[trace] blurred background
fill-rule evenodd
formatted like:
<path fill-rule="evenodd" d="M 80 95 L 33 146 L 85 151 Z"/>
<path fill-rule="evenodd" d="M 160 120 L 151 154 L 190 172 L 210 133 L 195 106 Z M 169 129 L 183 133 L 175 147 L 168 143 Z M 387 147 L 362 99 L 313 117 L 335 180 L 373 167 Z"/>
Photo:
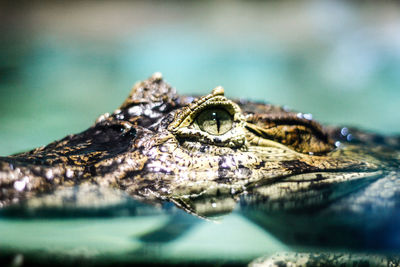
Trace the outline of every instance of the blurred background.
<path fill-rule="evenodd" d="M 217 85 L 223 85 L 228 97 L 247 98 L 286 106 L 299 111 L 312 113 L 316 119 L 324 123 L 358 127 L 387 134 L 400 133 L 400 6 L 394 2 L 350 1 L 136 1 L 9 1 L 0 3 L 0 156 L 30 149 L 85 129 L 101 114 L 115 110 L 123 101 L 136 81 L 145 79 L 156 71 L 162 72 L 165 79 L 181 93 L 201 95 L 208 93 Z"/>

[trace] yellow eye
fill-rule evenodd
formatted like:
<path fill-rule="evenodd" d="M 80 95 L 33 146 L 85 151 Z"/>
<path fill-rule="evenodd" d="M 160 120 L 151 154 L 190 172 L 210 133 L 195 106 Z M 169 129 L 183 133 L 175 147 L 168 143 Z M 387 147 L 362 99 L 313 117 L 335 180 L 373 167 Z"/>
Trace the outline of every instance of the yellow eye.
<path fill-rule="evenodd" d="M 201 112 L 197 117 L 196 121 L 201 130 L 213 135 L 221 135 L 227 132 L 232 129 L 233 120 L 232 117 L 226 110 L 214 108 L 215 109 L 208 109 Z"/>

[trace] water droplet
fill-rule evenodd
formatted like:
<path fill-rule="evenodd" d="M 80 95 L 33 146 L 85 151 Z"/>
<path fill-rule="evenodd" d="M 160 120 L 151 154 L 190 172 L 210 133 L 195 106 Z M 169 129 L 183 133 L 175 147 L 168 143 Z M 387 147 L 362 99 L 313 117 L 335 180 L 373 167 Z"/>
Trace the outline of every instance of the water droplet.
<path fill-rule="evenodd" d="M 308 120 L 312 120 L 313 117 L 311 113 L 305 113 L 307 114 L 303 114 L 303 118 Z"/>
<path fill-rule="evenodd" d="M 164 187 L 160 189 L 162 192 L 168 192 L 167 188 L 164 188 Z"/>
<path fill-rule="evenodd" d="M 72 178 L 72 177 L 74 173 L 72 170 L 68 169 L 67 169 L 65 174 L 67 178 Z"/>
<path fill-rule="evenodd" d="M 23 191 L 26 185 L 27 184 L 23 181 L 18 181 L 14 182 L 14 189 L 18 191 Z"/>
<path fill-rule="evenodd" d="M 20 192 L 24 190 L 29 180 L 29 178 L 27 177 L 22 178 L 24 179 L 14 182 L 14 189 Z"/>
<path fill-rule="evenodd" d="M 352 134 L 348 134 L 346 139 L 348 140 L 346 141 L 351 141 L 353 139 L 353 135 Z"/>
<path fill-rule="evenodd" d="M 216 208 L 217 204 L 215 202 L 210 205 L 214 208 Z"/>
<path fill-rule="evenodd" d="M 349 132 L 348 128 L 345 127 L 341 129 L 341 135 L 343 136 L 347 136 Z"/>
<path fill-rule="evenodd" d="M 102 115 L 96 120 L 96 123 L 99 123 L 103 121 L 109 117 L 111 115 L 108 113 L 106 113 Z"/>
<path fill-rule="evenodd" d="M 336 147 L 338 147 L 342 144 L 341 143 L 340 141 L 336 141 L 335 144 Z"/>
<path fill-rule="evenodd" d="M 144 113 L 145 116 L 151 117 L 152 113 L 152 110 L 148 109 L 145 109 L 143 113 Z"/>
<path fill-rule="evenodd" d="M 123 120 L 124 119 L 124 115 L 122 114 L 117 114 L 116 117 L 118 120 Z"/>
<path fill-rule="evenodd" d="M 134 106 L 130 108 L 129 107 L 128 112 L 129 114 L 135 116 L 140 116 L 142 111 L 142 108 L 139 106 Z"/>
<path fill-rule="evenodd" d="M 50 169 L 46 171 L 45 175 L 47 179 L 52 179 L 54 177 L 53 172 L 53 171 L 54 170 Z"/>

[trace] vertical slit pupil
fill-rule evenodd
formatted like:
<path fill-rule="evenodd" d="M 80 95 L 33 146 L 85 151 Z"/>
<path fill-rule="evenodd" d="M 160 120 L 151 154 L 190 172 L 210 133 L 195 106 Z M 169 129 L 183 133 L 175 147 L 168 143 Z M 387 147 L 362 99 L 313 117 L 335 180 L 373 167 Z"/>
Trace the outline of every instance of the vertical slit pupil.
<path fill-rule="evenodd" d="M 212 112 L 211 116 L 212 118 L 212 120 L 216 121 L 217 127 L 217 132 L 220 133 L 220 129 L 221 123 L 220 117 L 219 117 L 217 112 Z"/>
<path fill-rule="evenodd" d="M 231 116 L 228 112 L 223 109 L 216 108 L 214 109 L 209 109 L 202 112 L 197 116 L 196 121 L 199 125 L 200 129 L 211 134 L 216 135 L 221 135 L 225 133 L 231 129 L 233 121 Z"/>

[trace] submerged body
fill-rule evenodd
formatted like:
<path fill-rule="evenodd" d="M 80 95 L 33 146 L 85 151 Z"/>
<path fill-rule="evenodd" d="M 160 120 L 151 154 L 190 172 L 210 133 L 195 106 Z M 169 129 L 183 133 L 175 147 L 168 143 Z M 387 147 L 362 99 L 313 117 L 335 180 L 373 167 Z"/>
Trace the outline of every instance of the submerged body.
<path fill-rule="evenodd" d="M 394 233 L 396 223 L 400 221 L 397 214 L 400 197 L 400 139 L 368 134 L 359 131 L 330 127 L 323 127 L 305 114 L 291 112 L 276 106 L 245 101 L 233 101 L 226 98 L 222 87 L 217 87 L 207 96 L 196 98 L 178 95 L 175 90 L 163 81 L 161 75 L 156 74 L 147 80 L 137 84 L 120 108 L 113 113 L 101 116 L 92 127 L 85 131 L 28 152 L 0 158 L 0 205 L 4 208 L 28 205 L 33 200 L 48 198 L 71 188 L 91 186 L 122 191 L 137 199 L 152 203 L 170 201 L 188 212 L 204 217 L 226 213 L 239 206 L 242 213 L 289 242 L 315 245 L 363 247 L 372 248 L 396 248 L 399 242 L 388 239 L 387 235 Z M 343 233 L 333 237 L 325 229 L 333 229 Z M 355 228 L 357 236 L 347 237 Z"/>

